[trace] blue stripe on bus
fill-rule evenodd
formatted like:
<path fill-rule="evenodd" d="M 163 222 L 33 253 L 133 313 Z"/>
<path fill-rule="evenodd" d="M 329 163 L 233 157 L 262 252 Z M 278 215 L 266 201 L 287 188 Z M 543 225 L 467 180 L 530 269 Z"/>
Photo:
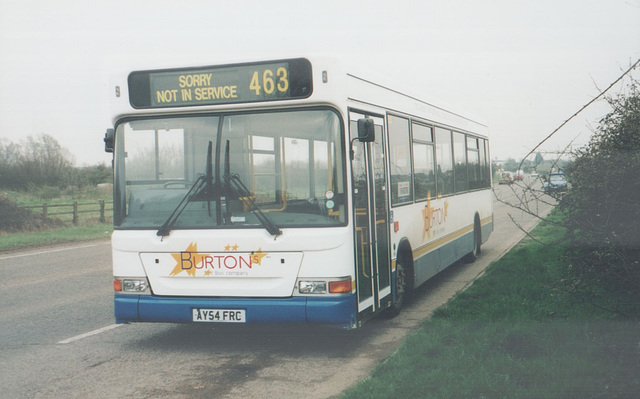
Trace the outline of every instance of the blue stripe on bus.
<path fill-rule="evenodd" d="M 350 328 L 357 318 L 357 309 L 356 298 L 355 294 L 338 297 L 302 297 L 280 298 L 212 298 L 186 297 L 159 297 L 151 295 L 126 295 L 116 294 L 114 298 L 114 310 L 116 323 L 137 322 L 167 322 L 192 323 L 192 309 L 196 308 L 207 309 L 246 309 L 246 323 L 310 323 L 326 325 L 341 328 Z"/>

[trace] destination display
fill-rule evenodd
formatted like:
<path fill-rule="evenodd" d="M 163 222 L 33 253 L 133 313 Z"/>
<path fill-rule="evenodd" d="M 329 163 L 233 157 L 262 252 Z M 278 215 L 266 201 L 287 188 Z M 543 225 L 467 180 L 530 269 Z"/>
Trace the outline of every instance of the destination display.
<path fill-rule="evenodd" d="M 175 107 L 267 101 L 306 98 L 312 94 L 312 75 L 310 62 L 304 58 L 247 64 L 241 64 L 193 68 L 132 72 L 128 79 L 130 104 L 135 108 L 148 108 Z"/>

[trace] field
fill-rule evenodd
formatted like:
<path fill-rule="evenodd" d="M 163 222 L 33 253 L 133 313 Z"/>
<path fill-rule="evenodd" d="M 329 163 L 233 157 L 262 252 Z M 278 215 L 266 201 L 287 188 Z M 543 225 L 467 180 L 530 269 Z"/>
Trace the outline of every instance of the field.
<path fill-rule="evenodd" d="M 623 315 L 608 310 L 572 289 L 571 270 L 563 258 L 564 246 L 556 244 L 563 232 L 559 228 L 544 223 L 532 232 L 537 241 L 527 239 L 501 259 L 490 266 L 485 275 L 434 314 L 399 350 L 373 371 L 369 378 L 359 383 L 344 394 L 344 398 L 633 398 L 640 392 L 640 319 L 637 314 Z M 622 297 L 609 298 L 610 302 L 636 300 Z"/>
<path fill-rule="evenodd" d="M 94 188 L 81 191 L 74 191 L 62 192 L 56 188 L 48 188 L 44 187 L 27 192 L 20 192 L 8 191 L 0 193 L 0 214 L 3 219 L 3 225 L 9 222 L 12 217 L 16 222 L 0 230 L 0 251 L 14 250 L 80 241 L 106 238 L 110 237 L 112 230 L 112 217 L 111 190 Z M 103 206 L 103 212 L 101 212 L 101 202 Z"/>

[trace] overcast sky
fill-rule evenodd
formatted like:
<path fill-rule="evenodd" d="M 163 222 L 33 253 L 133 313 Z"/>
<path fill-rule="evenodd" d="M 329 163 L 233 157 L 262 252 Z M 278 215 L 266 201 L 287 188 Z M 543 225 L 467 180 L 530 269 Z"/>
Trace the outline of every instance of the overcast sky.
<path fill-rule="evenodd" d="M 0 139 L 16 142 L 43 133 L 53 136 L 73 154 L 78 165 L 110 162 L 110 156 L 103 152 L 102 136 L 111 123 L 107 100 L 113 90 L 108 86 L 109 70 L 146 67 L 211 65 L 237 57 L 241 59 L 323 53 L 369 65 L 373 72 L 417 94 L 449 104 L 488 123 L 491 134 L 492 158 L 522 157 L 566 119 L 617 78 L 640 57 L 640 0 L 470 0 L 264 1 L 60 0 L 54 1 L 0 0 Z M 554 152 L 575 140 L 574 145 L 584 145 L 597 122 L 609 110 L 602 102 L 578 117 L 543 148 Z M 640 80 L 640 70 L 632 75 Z"/>

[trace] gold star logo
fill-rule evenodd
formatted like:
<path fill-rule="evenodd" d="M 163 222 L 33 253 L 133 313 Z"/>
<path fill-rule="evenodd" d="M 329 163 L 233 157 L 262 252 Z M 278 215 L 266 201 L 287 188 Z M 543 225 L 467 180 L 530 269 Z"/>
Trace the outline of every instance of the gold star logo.
<path fill-rule="evenodd" d="M 268 253 L 264 253 L 260 250 L 262 249 L 260 247 L 258 251 L 251 254 L 251 263 L 261 265 L 261 262 L 264 257 L 268 255 Z"/>
<path fill-rule="evenodd" d="M 428 199 L 424 209 L 422 209 L 423 223 L 424 223 L 423 230 L 423 235 L 422 240 L 424 241 L 427 234 L 430 240 L 431 236 L 431 221 L 433 214 L 433 209 L 431 206 L 431 195 L 430 190 L 427 195 Z"/>
<path fill-rule="evenodd" d="M 196 268 L 195 266 L 201 263 L 205 257 L 210 254 L 199 254 L 197 248 L 197 243 L 191 243 L 184 252 L 176 253 L 171 254 L 176 262 L 175 266 L 169 275 L 174 277 L 184 271 L 190 276 L 195 277 L 196 272 Z"/>

